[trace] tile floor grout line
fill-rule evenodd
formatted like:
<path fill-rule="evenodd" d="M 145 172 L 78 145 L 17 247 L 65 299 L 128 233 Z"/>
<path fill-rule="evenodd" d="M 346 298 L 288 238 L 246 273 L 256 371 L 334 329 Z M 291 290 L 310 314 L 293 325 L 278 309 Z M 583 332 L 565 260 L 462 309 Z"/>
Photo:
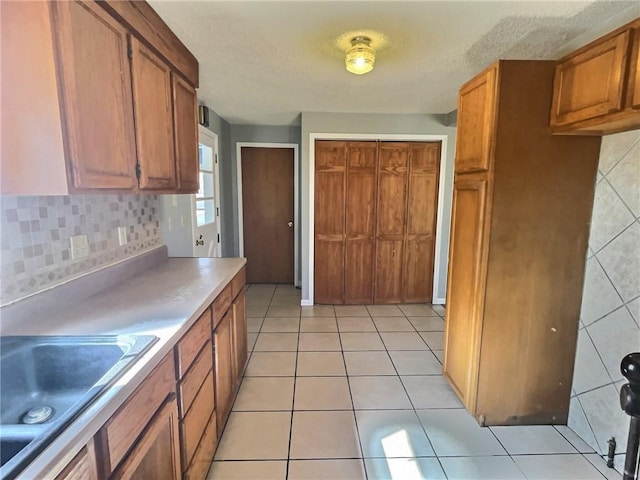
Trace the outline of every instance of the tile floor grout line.
<path fill-rule="evenodd" d="M 287 457 L 285 471 L 285 479 L 289 479 L 289 471 L 291 459 L 291 450 L 293 434 L 293 424 L 295 409 L 295 400 L 297 381 L 297 368 L 298 362 L 300 335 L 300 328 L 302 311 L 300 307 L 300 311 L 298 321 L 298 328 L 296 346 L 294 366 L 294 370 L 293 393 L 291 407 L 291 414 L 289 430 L 289 439 L 287 453 Z"/>
<path fill-rule="evenodd" d="M 343 361 L 345 371 L 345 375 L 349 392 L 352 407 L 351 411 L 353 416 L 353 419 L 356 429 L 355 435 L 356 434 L 361 457 L 363 457 L 361 460 L 361 467 L 364 474 L 364 480 L 368 480 L 369 477 L 368 472 L 364 458 L 364 451 L 360 434 L 357 419 L 354 400 L 348 373 L 344 351 L 342 343 L 342 338 L 339 332 L 338 334 L 338 339 L 340 344 L 341 350 L 341 354 Z M 336 318 L 336 324 L 337 322 L 337 316 Z"/>

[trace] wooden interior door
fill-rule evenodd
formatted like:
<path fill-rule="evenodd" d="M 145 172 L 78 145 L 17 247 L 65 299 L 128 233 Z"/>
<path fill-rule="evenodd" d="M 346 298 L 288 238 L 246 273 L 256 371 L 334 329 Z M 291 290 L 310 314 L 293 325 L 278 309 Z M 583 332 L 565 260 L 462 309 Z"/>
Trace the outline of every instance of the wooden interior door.
<path fill-rule="evenodd" d="M 128 46 L 126 29 L 96 3 L 71 1 L 67 2 L 52 2 L 52 10 L 56 20 L 53 24 L 55 41 L 60 67 L 58 73 L 63 111 L 62 120 L 69 140 L 65 146 L 71 167 L 71 184 L 77 188 L 134 189 L 137 182 L 135 175 L 136 155 L 134 132 L 130 66 L 127 52 Z"/>
<path fill-rule="evenodd" d="M 487 188 L 487 180 L 481 176 L 458 181 L 454 184 L 451 239 L 449 254 L 449 271 L 447 295 L 447 316 L 445 338 L 445 358 L 443 371 L 466 406 L 472 410 L 475 409 L 475 386 L 477 382 L 480 319 L 483 294 L 480 290 L 483 261 L 483 237 Z"/>
<path fill-rule="evenodd" d="M 375 239 L 377 160 L 378 142 L 348 142 L 347 147 L 346 201 L 345 236 L 344 285 L 344 304 L 373 304 L 374 282 L 374 267 Z"/>
<path fill-rule="evenodd" d="M 292 148 L 241 147 L 241 156 L 243 219 L 244 255 L 247 259 L 247 283 L 269 283 L 294 284 L 294 157 Z"/>
<path fill-rule="evenodd" d="M 172 189 L 176 187 L 176 175 L 173 128 L 171 71 L 168 65 L 136 39 L 131 37 L 132 53 L 132 65 L 134 108 L 138 159 L 141 173 L 139 183 L 140 189 Z"/>
<path fill-rule="evenodd" d="M 375 268 L 375 288 L 374 303 L 401 303 L 403 296 L 403 272 L 405 227 L 407 208 L 407 178 L 409 154 L 409 144 L 396 142 L 381 142 L 379 149 L 379 157 L 377 203 L 376 249 Z"/>
<path fill-rule="evenodd" d="M 346 185 L 346 142 L 334 141 L 316 141 L 315 150 L 315 203 L 314 210 L 315 214 L 314 233 L 314 299 L 316 303 L 340 304 L 344 302 L 344 260 Z"/>
<path fill-rule="evenodd" d="M 404 267 L 403 302 L 409 303 L 432 302 L 436 216 L 438 193 L 440 150 L 440 141 L 431 143 L 411 143 L 410 162 L 408 177 L 408 188 Z"/>

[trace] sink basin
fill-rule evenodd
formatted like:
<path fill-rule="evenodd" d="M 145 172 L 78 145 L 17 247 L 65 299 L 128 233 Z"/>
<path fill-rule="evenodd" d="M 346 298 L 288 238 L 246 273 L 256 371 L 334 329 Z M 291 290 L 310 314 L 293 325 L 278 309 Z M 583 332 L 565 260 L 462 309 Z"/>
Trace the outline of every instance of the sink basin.
<path fill-rule="evenodd" d="M 7 480 L 13 477 L 41 451 L 101 393 L 132 365 L 135 360 L 158 339 L 154 336 L 50 336 L 0 337 L 0 477 Z"/>

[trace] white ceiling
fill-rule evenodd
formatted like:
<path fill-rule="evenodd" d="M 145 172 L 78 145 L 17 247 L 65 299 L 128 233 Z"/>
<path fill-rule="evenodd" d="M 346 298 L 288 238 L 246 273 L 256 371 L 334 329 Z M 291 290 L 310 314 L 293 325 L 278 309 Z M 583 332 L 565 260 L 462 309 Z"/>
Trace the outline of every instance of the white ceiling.
<path fill-rule="evenodd" d="M 460 85 L 497 59 L 555 59 L 568 52 L 568 46 L 602 28 L 640 16 L 640 2 L 619 0 L 609 1 L 413 1 L 409 2 L 377 1 L 340 2 L 326 1 L 180 1 L 150 0 L 151 5 L 198 59 L 200 64 L 199 99 L 231 124 L 292 125 L 297 123 L 301 112 L 408 113 L 446 113 L 455 109 L 457 91 Z M 344 67 L 343 52 L 352 36 L 363 33 L 371 36 L 378 51 L 374 71 L 361 77 L 348 73 Z"/>

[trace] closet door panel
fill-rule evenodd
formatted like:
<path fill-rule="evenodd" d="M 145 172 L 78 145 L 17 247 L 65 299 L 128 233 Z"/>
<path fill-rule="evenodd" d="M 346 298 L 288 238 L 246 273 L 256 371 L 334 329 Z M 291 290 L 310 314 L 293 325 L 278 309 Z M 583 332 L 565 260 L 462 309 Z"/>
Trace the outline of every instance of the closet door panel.
<path fill-rule="evenodd" d="M 315 303 L 326 304 L 342 304 L 344 296 L 344 241 L 332 239 L 325 240 L 316 237 L 315 246 L 314 293 L 315 291 L 314 299 Z"/>
<path fill-rule="evenodd" d="M 396 240 L 378 240 L 376 247 L 376 256 L 375 303 L 400 303 L 402 300 L 402 282 L 403 248 L 404 239 L 400 238 Z"/>
<path fill-rule="evenodd" d="M 414 236 L 408 235 L 405 246 L 403 303 L 430 303 L 432 300 L 433 282 L 432 278 L 433 272 L 433 258 L 434 244 L 432 236 Z"/>
<path fill-rule="evenodd" d="M 403 235 L 405 230 L 406 204 L 408 152 L 408 143 L 381 143 L 379 157 L 379 171 L 377 217 L 377 237 L 390 234 Z"/>
<path fill-rule="evenodd" d="M 404 266 L 404 280 L 403 301 L 408 303 L 425 302 L 432 302 L 434 250 L 438 188 L 440 147 L 439 143 L 412 143 L 408 178 L 407 223 Z"/>
<path fill-rule="evenodd" d="M 373 288 L 374 244 L 373 240 L 360 241 L 356 239 L 346 241 L 345 262 L 344 293 L 344 304 L 368 304 L 373 303 Z"/>
<path fill-rule="evenodd" d="M 375 240 L 375 227 L 377 142 L 349 142 L 347 148 L 347 184 L 346 217 L 345 234 L 346 238 L 345 253 L 345 283 L 344 304 L 373 303 L 373 283 Z"/>
<path fill-rule="evenodd" d="M 317 141 L 316 145 L 315 166 L 315 217 L 314 226 L 315 230 L 314 275 L 314 297 L 316 303 L 344 303 L 344 276 L 345 272 L 344 255 L 346 204 L 345 182 L 346 176 L 346 143 L 334 141 Z"/>

